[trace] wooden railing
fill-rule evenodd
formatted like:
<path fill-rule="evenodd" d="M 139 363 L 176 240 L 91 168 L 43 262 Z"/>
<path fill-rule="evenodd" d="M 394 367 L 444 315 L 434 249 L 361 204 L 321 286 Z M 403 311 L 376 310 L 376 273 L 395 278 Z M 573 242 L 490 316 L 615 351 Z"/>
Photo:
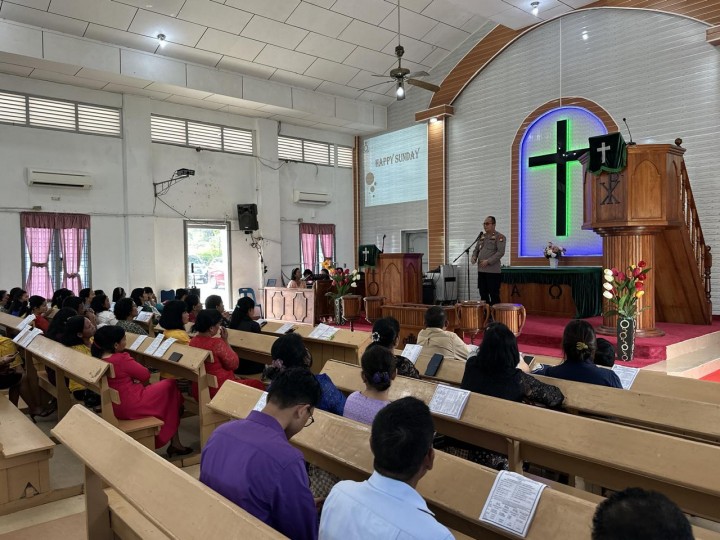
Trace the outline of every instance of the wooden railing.
<path fill-rule="evenodd" d="M 711 247 L 706 245 L 702 230 L 698 213 L 684 160 L 681 160 L 680 199 L 683 221 L 689 236 L 700 279 L 703 283 L 707 303 L 711 304 L 711 272 L 712 262 Z"/>

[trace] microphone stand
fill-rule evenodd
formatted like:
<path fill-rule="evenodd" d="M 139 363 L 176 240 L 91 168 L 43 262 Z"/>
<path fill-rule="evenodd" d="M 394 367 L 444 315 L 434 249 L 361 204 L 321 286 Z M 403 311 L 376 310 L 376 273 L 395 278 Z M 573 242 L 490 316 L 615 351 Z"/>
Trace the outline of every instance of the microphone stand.
<path fill-rule="evenodd" d="M 469 253 L 471 248 L 478 242 L 482 233 L 480 233 L 476 238 L 467 248 L 462 251 L 460 255 L 453 260 L 451 264 L 453 264 L 461 258 L 465 253 L 467 256 L 466 262 L 467 286 L 467 300 L 470 301 L 470 273 L 469 269 L 470 261 L 470 257 Z"/>

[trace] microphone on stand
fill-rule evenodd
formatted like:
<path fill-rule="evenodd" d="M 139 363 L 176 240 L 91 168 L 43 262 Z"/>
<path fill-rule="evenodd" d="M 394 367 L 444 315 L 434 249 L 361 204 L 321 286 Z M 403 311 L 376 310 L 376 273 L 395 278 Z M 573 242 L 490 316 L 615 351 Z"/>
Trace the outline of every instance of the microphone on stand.
<path fill-rule="evenodd" d="M 386 235 L 387 234 L 383 234 L 382 241 L 381 253 L 384 253 L 384 246 Z"/>
<path fill-rule="evenodd" d="M 633 146 L 637 144 L 632 140 L 632 135 L 628 124 L 625 117 L 622 119 L 624 123 L 625 124 L 629 134 L 630 140 L 627 144 L 629 146 Z"/>

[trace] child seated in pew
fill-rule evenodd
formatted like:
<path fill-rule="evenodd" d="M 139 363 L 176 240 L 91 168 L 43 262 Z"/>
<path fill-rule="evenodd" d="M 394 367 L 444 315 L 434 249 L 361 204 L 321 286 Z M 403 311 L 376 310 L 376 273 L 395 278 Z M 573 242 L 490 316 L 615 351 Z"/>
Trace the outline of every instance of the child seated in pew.
<path fill-rule="evenodd" d="M 61 339 L 61 343 L 67 347 L 90 356 L 91 352 L 92 339 L 96 332 L 96 327 L 87 318 L 77 315 L 67 319 Z M 90 408 L 94 408 L 100 405 L 100 399 L 99 395 L 92 391 L 88 390 L 81 384 L 71 379 L 67 383 L 70 391 L 77 400 L 83 401 L 86 407 Z"/>
<path fill-rule="evenodd" d="M 117 320 L 117 325 L 124 329 L 127 332 L 139 335 L 148 335 L 148 332 L 141 326 L 134 322 L 134 320 L 138 313 L 137 307 L 134 301 L 130 298 L 122 298 L 115 302 L 114 310 L 114 314 Z"/>
<path fill-rule="evenodd" d="M 563 336 L 563 345 L 564 359 L 562 363 L 556 366 L 548 366 L 542 365 L 535 369 L 532 373 L 578 382 L 612 387 L 617 388 L 623 388 L 616 373 L 611 370 L 600 367 L 593 362 L 597 347 L 595 332 L 593 328 L 587 321 L 577 319 L 571 321 L 566 325 Z"/>
<path fill-rule="evenodd" d="M 252 318 L 255 308 L 255 303 L 252 298 L 245 296 L 238 299 L 236 306 L 232 314 L 228 327 L 232 329 L 260 334 L 261 330 L 259 323 Z M 254 375 L 262 373 L 265 367 L 263 363 L 242 359 L 239 366 L 234 372 L 239 375 Z"/>
<path fill-rule="evenodd" d="M 96 317 L 96 326 L 99 328 L 106 325 L 113 325 L 117 324 L 117 320 L 114 314 L 110 309 L 110 299 L 104 294 L 96 294 L 91 302 L 91 308 Z"/>
<path fill-rule="evenodd" d="M 396 378 L 395 357 L 392 352 L 376 343 L 372 343 L 361 356 L 361 375 L 366 390 L 354 392 L 347 397 L 343 415 L 347 418 L 366 424 L 372 424 L 377 413 L 390 403 L 389 392 L 392 382 Z"/>
<path fill-rule="evenodd" d="M 18 315 L 23 318 L 24 318 L 30 315 L 35 315 L 35 318 L 33 322 L 34 327 L 39 329 L 46 333 L 49 327 L 49 321 L 45 316 L 48 312 L 48 306 L 47 301 L 44 297 L 37 295 L 33 295 L 28 299 L 28 304 L 23 312 Z"/>
<path fill-rule="evenodd" d="M 598 505 L 593 519 L 592 540 L 693 540 L 694 537 L 690 523 L 682 511 L 676 504 L 663 494 L 638 488 L 628 488 L 610 496 Z"/>
<path fill-rule="evenodd" d="M 198 334 L 190 340 L 189 346 L 204 349 L 212 352 L 213 362 L 205 361 L 205 367 L 207 374 L 215 376 L 217 380 L 217 387 L 210 387 L 210 398 L 214 396 L 225 381 L 232 380 L 265 391 L 265 386 L 261 381 L 253 379 L 240 379 L 235 376 L 234 371 L 240 365 L 238 356 L 228 343 L 228 336 L 227 331 L 221 324 L 222 316 L 220 312 L 214 309 L 207 309 L 199 311 L 193 330 Z M 191 391 L 194 398 L 198 400 L 198 387 L 197 382 L 193 382 Z M 219 335 L 219 340 L 215 337 Z"/>
<path fill-rule="evenodd" d="M 112 404 L 115 416 L 122 420 L 133 420 L 152 416 L 165 422 L 155 437 L 155 447 L 159 449 L 169 443 L 167 454 L 170 458 L 176 455 L 186 455 L 192 452 L 192 448 L 182 446 L 177 432 L 179 427 L 183 397 L 177 387 L 176 381 L 169 379 L 146 385 L 150 377 L 149 370 L 137 362 L 125 351 L 126 343 L 125 329 L 118 326 L 107 325 L 97 330 L 92 347 L 92 355 L 113 365 L 115 377 L 108 378 L 108 385 L 119 393 L 120 404 Z"/>
<path fill-rule="evenodd" d="M 597 349 L 593 360 L 596 365 L 612 368 L 615 362 L 615 349 L 611 342 L 603 338 L 596 338 L 597 345 Z"/>
<path fill-rule="evenodd" d="M 273 360 L 271 365 L 267 366 L 263 374 L 263 379 L 271 382 L 286 369 L 300 367 L 309 369 L 312 365 L 312 356 L 304 344 L 301 335 L 294 333 L 288 333 L 277 338 L 272 345 L 270 353 Z M 322 373 L 315 375 L 322 389 L 322 397 L 318 405 L 319 409 L 338 415 L 343 415 L 346 399 L 344 395 L 334 384 L 327 374 Z"/>
<path fill-rule="evenodd" d="M 485 330 L 482 342 L 476 355 L 468 359 L 461 384 L 461 388 L 489 396 L 516 402 L 525 402 L 552 407 L 559 407 L 565 398 L 559 388 L 539 381 L 521 369 L 526 366 L 523 360 L 519 360 L 519 355 L 516 337 L 508 327 L 501 323 L 491 323 Z M 478 447 L 470 447 L 468 452 L 470 460 L 497 470 L 508 470 L 507 456 Z M 452 447 L 463 449 L 464 445 L 456 441 L 447 443 Z"/>
<path fill-rule="evenodd" d="M 371 335 L 373 342 L 392 351 L 398 346 L 400 327 L 399 321 L 393 317 L 385 317 L 375 321 L 373 325 Z M 421 378 L 419 371 L 410 360 L 400 355 L 395 355 L 396 361 L 396 369 L 398 375 L 419 379 Z"/>

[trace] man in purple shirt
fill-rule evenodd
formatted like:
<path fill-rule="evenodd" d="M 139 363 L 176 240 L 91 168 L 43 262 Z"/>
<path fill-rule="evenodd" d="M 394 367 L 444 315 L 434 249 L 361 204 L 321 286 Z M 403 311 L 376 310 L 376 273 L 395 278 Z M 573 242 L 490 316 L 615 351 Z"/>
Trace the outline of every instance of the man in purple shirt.
<path fill-rule="evenodd" d="M 266 406 L 262 411 L 252 411 L 246 419 L 226 423 L 214 431 L 202 452 L 200 481 L 281 533 L 296 540 L 316 540 L 318 535 L 318 519 L 316 505 L 309 487 L 309 481 L 302 453 L 289 444 L 289 439 L 313 422 L 313 411 L 321 396 L 321 388 L 314 375 L 305 367 L 285 370 L 275 379 L 269 391 Z"/>

